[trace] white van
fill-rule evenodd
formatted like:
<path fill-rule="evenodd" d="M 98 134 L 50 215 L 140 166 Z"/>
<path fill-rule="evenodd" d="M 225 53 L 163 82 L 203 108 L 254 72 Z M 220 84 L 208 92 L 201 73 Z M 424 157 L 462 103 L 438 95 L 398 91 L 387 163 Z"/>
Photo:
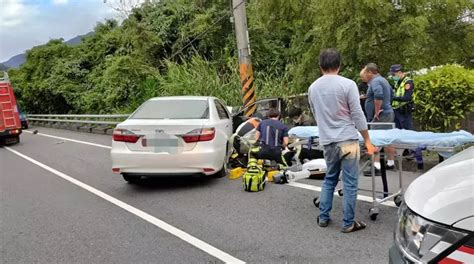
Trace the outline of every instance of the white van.
<path fill-rule="evenodd" d="M 474 145 L 446 160 L 412 182 L 404 195 L 404 201 L 398 212 L 399 219 L 394 236 L 394 244 L 391 248 L 389 254 L 391 263 L 474 263 Z"/>

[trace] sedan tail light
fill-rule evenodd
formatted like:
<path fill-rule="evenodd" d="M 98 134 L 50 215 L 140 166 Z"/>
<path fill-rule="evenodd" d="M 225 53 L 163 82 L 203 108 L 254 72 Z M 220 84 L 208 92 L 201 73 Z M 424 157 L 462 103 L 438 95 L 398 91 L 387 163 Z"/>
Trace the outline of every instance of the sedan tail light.
<path fill-rule="evenodd" d="M 119 142 L 136 143 L 140 137 L 141 136 L 137 135 L 130 131 L 125 129 L 115 129 L 113 133 L 113 140 Z"/>
<path fill-rule="evenodd" d="M 215 128 L 204 128 L 200 129 L 196 129 L 186 134 L 181 136 L 183 140 L 187 143 L 193 143 L 197 142 L 210 141 L 214 139 L 215 135 Z"/>

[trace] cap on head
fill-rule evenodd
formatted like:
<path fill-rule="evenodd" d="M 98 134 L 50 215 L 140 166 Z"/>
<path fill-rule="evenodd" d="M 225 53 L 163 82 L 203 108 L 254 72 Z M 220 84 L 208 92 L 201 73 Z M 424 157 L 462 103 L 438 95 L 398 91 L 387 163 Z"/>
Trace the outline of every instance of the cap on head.
<path fill-rule="evenodd" d="M 392 74 L 403 70 L 403 68 L 401 64 L 393 64 L 395 65 L 391 65 L 390 69 L 390 73 L 392 73 Z"/>

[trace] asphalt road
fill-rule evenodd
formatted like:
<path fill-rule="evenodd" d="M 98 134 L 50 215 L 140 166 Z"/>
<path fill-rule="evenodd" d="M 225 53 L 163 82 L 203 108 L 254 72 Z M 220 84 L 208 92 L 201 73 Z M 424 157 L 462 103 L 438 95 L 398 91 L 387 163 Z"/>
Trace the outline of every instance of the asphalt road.
<path fill-rule="evenodd" d="M 376 222 L 370 220 L 367 213 L 372 204 L 358 200 L 356 217 L 368 223 L 366 230 L 350 234 L 341 234 L 342 209 L 341 198 L 335 198 L 332 217 L 333 221 L 329 228 L 319 228 L 316 223 L 318 212 L 311 201 L 318 193 L 306 187 L 321 186 L 321 180 L 301 180 L 298 186 L 268 184 L 264 192 L 246 193 L 242 189 L 240 180 L 201 178 L 171 178 L 149 179 L 138 185 L 127 184 L 120 176 L 111 172 L 110 151 L 111 137 L 44 128 L 37 128 L 41 134 L 23 133 L 20 144 L 8 148 L 0 147 L 0 263 L 219 263 L 223 261 L 242 261 L 250 263 L 388 263 L 388 250 L 392 242 L 397 209 L 392 206 L 380 206 L 381 212 Z M 370 179 L 361 177 L 361 185 L 368 185 Z M 417 174 L 408 174 L 406 181 L 411 181 Z M 82 142 L 73 142 L 56 137 L 74 139 Z M 389 173 L 391 184 L 396 173 Z M 171 232 L 165 225 L 171 225 Z"/>

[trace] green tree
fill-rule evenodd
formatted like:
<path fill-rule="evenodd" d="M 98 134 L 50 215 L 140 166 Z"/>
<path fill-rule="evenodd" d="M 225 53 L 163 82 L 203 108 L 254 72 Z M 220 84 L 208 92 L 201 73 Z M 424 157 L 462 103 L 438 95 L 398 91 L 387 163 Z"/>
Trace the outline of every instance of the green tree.
<path fill-rule="evenodd" d="M 241 105 L 236 44 L 231 17 L 232 11 L 228 0 L 164 0 L 143 5 L 130 11 L 128 17 L 121 23 L 114 20 L 106 20 L 96 25 L 94 33 L 87 37 L 77 46 L 68 46 L 61 39 L 33 48 L 27 52 L 27 62 L 18 70 L 9 70 L 18 98 L 24 110 L 30 113 L 105 113 L 130 112 L 149 97 L 164 95 L 215 95 L 234 105 Z M 319 76 L 318 55 L 322 48 L 335 47 L 342 51 L 344 62 L 342 74 L 356 80 L 361 67 L 368 62 L 376 62 L 385 73 L 391 64 L 401 63 L 411 70 L 449 63 L 458 63 L 472 68 L 474 44 L 473 22 L 462 18 L 474 5 L 471 0 L 403 0 L 401 8 L 397 8 L 388 0 L 300 0 L 296 1 L 278 0 L 248 1 L 247 9 L 250 37 L 258 97 L 286 96 L 307 91 L 307 87 Z"/>
<path fill-rule="evenodd" d="M 10 74 L 12 82 L 15 86 L 17 91 L 21 90 L 20 101 L 24 110 L 30 112 L 53 113 L 68 113 L 73 107 L 68 104 L 64 96 L 57 87 L 50 82 L 50 79 L 53 74 L 53 69 L 60 58 L 66 57 L 73 51 L 70 47 L 64 44 L 62 39 L 48 41 L 47 44 L 35 47 L 27 52 L 26 57 L 26 61 L 21 67 L 19 71 L 11 70 Z"/>
<path fill-rule="evenodd" d="M 343 55 L 344 61 L 344 74 L 351 78 L 356 79 L 360 68 L 368 62 L 374 62 L 380 65 L 383 72 L 387 72 L 389 65 L 396 63 L 401 63 L 412 69 L 417 69 L 433 65 L 440 65 L 450 62 L 468 63 L 466 58 L 472 57 L 472 42 L 467 46 L 473 25 L 458 19 L 467 10 L 472 9 L 472 3 L 468 0 L 446 1 L 416 0 L 404 0 L 402 6 L 398 9 L 389 1 L 365 0 L 356 1 L 352 0 L 333 1 L 329 0 L 313 1 L 314 11 L 313 15 L 307 17 L 313 21 L 313 28 L 295 42 L 300 53 L 292 75 L 297 85 L 306 86 L 320 73 L 317 64 L 317 55 L 322 48 L 335 47 L 339 49 Z M 455 28 L 460 30 L 446 34 L 442 32 L 451 31 Z M 454 48 L 448 48 L 455 42 Z"/>

